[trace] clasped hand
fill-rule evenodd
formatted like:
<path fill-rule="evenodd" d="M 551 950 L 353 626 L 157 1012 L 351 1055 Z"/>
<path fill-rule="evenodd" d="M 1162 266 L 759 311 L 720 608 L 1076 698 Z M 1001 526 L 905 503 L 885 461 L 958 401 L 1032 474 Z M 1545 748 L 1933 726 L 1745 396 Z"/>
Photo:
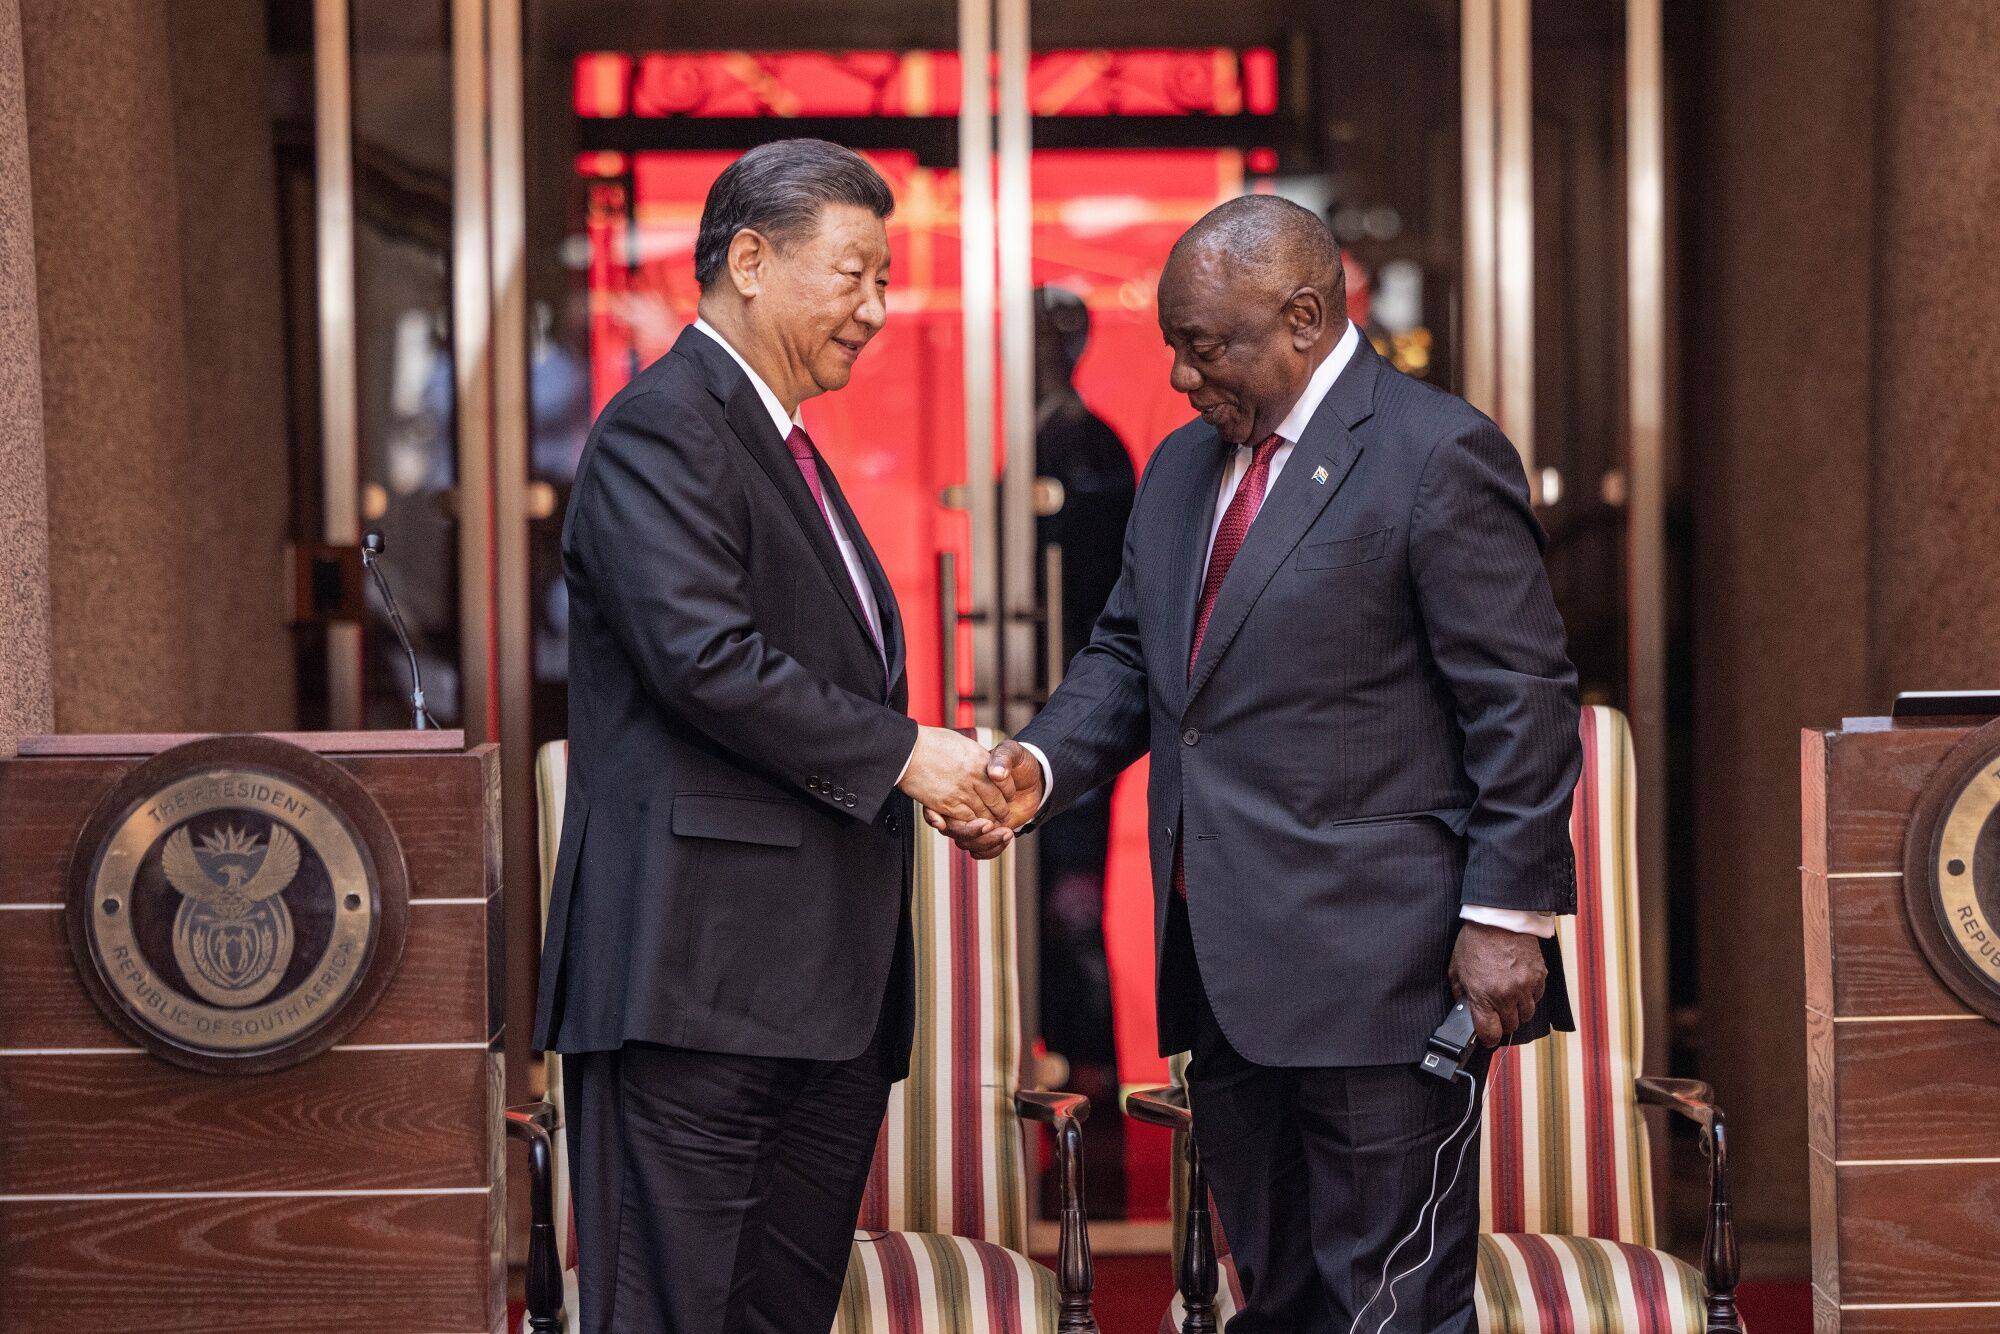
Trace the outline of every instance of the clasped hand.
<path fill-rule="evenodd" d="M 1028 821 L 1041 806 L 1043 787 L 1041 767 L 1026 749 L 1010 741 L 990 751 L 973 740 L 946 728 L 921 727 L 910 763 L 899 786 L 903 792 L 923 805 L 927 824 L 948 835 L 975 858 L 994 858 L 1010 844 L 1016 830 Z"/>

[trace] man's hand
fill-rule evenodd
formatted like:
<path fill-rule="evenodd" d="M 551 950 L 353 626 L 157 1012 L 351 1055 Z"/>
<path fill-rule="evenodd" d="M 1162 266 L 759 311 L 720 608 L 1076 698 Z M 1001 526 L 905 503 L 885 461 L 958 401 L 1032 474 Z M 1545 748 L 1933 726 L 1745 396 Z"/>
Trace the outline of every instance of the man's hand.
<path fill-rule="evenodd" d="M 1468 920 L 1462 924 L 1448 973 L 1455 996 L 1467 1001 L 1480 1042 L 1494 1048 L 1531 1018 L 1546 986 L 1547 974 L 1539 937 Z"/>
<path fill-rule="evenodd" d="M 989 752 L 973 740 L 947 728 L 920 726 L 917 741 L 899 788 L 926 808 L 927 819 L 934 814 L 969 826 L 976 822 L 986 829 L 1006 818 L 1014 791 L 989 773 Z"/>
<path fill-rule="evenodd" d="M 1041 806 L 1044 794 L 1042 768 L 1031 752 L 1011 739 L 996 747 L 989 758 L 987 776 L 1009 796 L 1008 806 L 998 823 L 984 818 L 966 821 L 944 818 L 928 808 L 924 816 L 933 828 L 947 834 L 975 859 L 986 860 L 999 855 L 1013 841 L 1014 831 L 1029 821 Z"/>

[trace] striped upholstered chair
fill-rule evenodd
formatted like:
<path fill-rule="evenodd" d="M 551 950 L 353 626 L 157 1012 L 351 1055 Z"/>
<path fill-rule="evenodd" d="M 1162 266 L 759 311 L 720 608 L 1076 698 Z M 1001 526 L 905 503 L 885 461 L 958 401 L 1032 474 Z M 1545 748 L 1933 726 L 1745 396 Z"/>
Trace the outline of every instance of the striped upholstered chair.
<path fill-rule="evenodd" d="M 1642 1044 L 1631 737 L 1625 718 L 1613 708 L 1589 707 L 1580 720 L 1585 759 L 1571 822 L 1579 879 L 1578 912 L 1558 925 L 1579 1030 L 1497 1053 L 1490 1071 L 1481 1145 L 1481 1222 L 1475 1297 L 1480 1329 L 1488 1334 L 1716 1334 L 1743 1329 L 1735 1308 L 1736 1254 L 1727 1198 L 1724 1120 L 1705 1086 L 1695 1081 L 1651 1078 L 1637 1074 Z M 1165 1333 L 1215 1330 L 1233 1314 L 1242 1296 L 1224 1239 L 1218 1236 L 1191 1146 L 1185 1133 L 1176 1135 L 1175 1260 L 1179 1291 L 1162 1324 Z M 1655 1247 L 1647 1130 L 1640 1105 L 1661 1105 L 1696 1121 L 1709 1156 L 1711 1204 L 1701 1272 Z M 1184 1131 L 1189 1123 L 1179 1059 L 1173 1087 L 1130 1094 L 1129 1114 Z"/>
<path fill-rule="evenodd" d="M 909 1077 L 894 1086 L 860 1213 L 835 1329 L 840 1334 L 1093 1334 L 1090 1258 L 1083 1217 L 1081 1124 L 1090 1106 L 1080 1095 L 1020 1089 L 1021 1046 L 1013 855 L 977 863 L 918 821 L 913 916 L 917 964 L 918 1018 Z M 559 1117 L 560 1061 L 550 1059 L 548 1105 L 518 1112 L 546 1129 L 551 1161 L 546 1187 L 537 1180 L 537 1237 L 545 1230 L 538 1211 L 546 1198 L 548 1243 L 538 1255 L 531 1241 L 528 1331 L 574 1329 L 576 1291 Z M 1023 1121 L 1046 1123 L 1054 1130 L 1063 1209 L 1057 1275 L 1026 1257 L 1028 1182 Z M 552 742 L 536 758 L 542 847 L 553 850 L 559 839 L 567 747 Z M 541 865 L 544 905 L 554 868 L 548 852 Z"/>

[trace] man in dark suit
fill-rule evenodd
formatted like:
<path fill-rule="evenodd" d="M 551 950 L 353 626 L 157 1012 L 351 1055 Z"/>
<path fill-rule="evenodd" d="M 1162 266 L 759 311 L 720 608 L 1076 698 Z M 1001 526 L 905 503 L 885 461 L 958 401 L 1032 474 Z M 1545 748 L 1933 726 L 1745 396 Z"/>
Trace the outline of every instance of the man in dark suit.
<path fill-rule="evenodd" d="M 1177 243 L 1161 279 L 1159 310 L 1176 386 L 1202 415 L 1161 443 L 1143 478 L 1126 536 L 1121 579 L 1085 648 L 1040 716 L 995 755 L 994 771 L 1018 779 L 1008 823 L 1059 809 L 1149 751 L 1161 1052 L 1189 1051 L 1194 1133 L 1246 1294 L 1231 1331 L 1472 1331 L 1477 1170 L 1436 1211 L 1437 1253 L 1382 1296 L 1391 1251 L 1417 1220 L 1444 1151 L 1478 1160 L 1455 1130 L 1468 1115 L 1468 1091 L 1419 1072 L 1426 1038 L 1460 994 L 1487 1045 L 1570 1026 L 1551 914 L 1573 911 L 1575 879 L 1567 819 L 1580 760 L 1575 679 L 1540 557 L 1542 542 L 1518 456 L 1494 424 L 1462 402 L 1393 371 L 1348 323 L 1337 249 L 1321 221 L 1268 195 L 1220 205 Z M 1007 844 L 1007 827 L 930 818 L 983 856 Z M 1395 1257 L 1398 1272 L 1425 1259 L 1422 1235 Z"/>
<path fill-rule="evenodd" d="M 566 517 L 562 547 L 570 608 L 570 760 L 566 812 L 551 897 L 534 1046 L 563 1053 L 585 1331 L 825 1331 L 832 1321 L 889 1083 L 906 1070 L 914 1007 L 908 904 L 912 798 L 962 819 L 1003 811 L 1012 786 L 985 777 L 985 750 L 962 736 L 908 718 L 902 626 L 890 586 L 837 482 L 796 419 L 802 400 L 840 387 L 885 317 L 891 192 L 854 153 L 818 140 L 788 140 L 754 149 L 720 175 L 707 197 L 694 256 L 702 319 L 607 405 L 590 434 Z"/>

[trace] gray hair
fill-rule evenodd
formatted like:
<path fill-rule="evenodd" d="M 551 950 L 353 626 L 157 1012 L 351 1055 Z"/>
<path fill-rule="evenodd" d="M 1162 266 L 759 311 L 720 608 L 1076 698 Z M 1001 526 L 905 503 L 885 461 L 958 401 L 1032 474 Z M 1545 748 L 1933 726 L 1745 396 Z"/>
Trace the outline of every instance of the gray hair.
<path fill-rule="evenodd" d="M 718 176 L 706 196 L 694 252 L 695 278 L 705 292 L 721 272 L 734 235 L 745 229 L 755 230 L 780 247 L 811 233 L 824 206 L 846 204 L 868 209 L 877 217 L 887 219 L 894 210 L 894 197 L 881 175 L 856 152 L 821 139 L 793 138 L 766 143 L 744 154 Z"/>

